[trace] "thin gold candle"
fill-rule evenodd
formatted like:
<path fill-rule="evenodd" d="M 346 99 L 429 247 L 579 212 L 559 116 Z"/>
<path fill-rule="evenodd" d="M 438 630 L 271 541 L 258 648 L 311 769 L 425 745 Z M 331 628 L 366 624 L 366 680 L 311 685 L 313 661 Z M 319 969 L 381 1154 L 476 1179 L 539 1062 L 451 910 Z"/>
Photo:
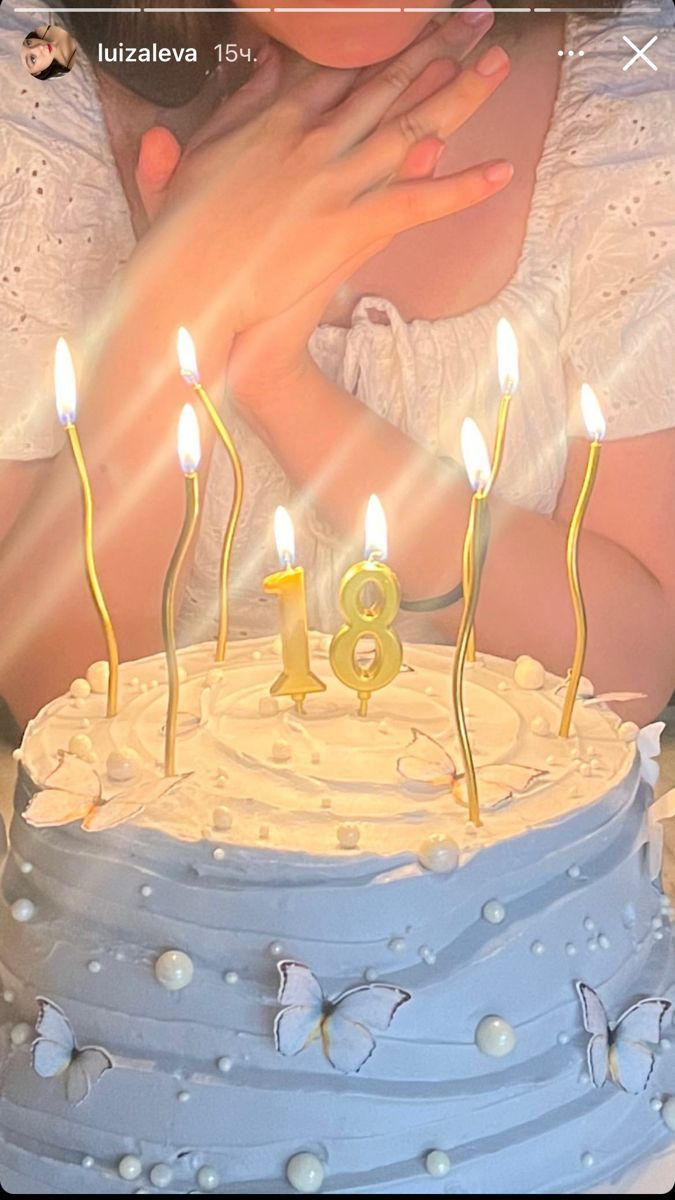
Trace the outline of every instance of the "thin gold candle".
<path fill-rule="evenodd" d="M 333 672 L 340 681 L 357 692 L 360 717 L 367 717 L 371 692 L 386 687 L 400 672 L 403 653 L 401 643 L 391 625 L 398 612 L 400 603 L 400 587 L 396 575 L 383 560 L 387 555 L 387 526 L 385 514 L 377 496 L 371 494 L 366 515 L 366 559 L 348 569 L 340 582 L 339 603 L 345 622 L 332 639 L 329 655 Z M 367 666 L 358 660 L 359 644 L 363 638 L 372 638 L 375 648 L 373 660 Z M 363 602 L 363 594 L 369 584 L 378 592 L 378 599 L 369 605 Z"/>
<path fill-rule="evenodd" d="M 263 580 L 263 587 L 266 592 L 278 595 L 281 621 L 281 635 L 283 670 L 270 688 L 272 696 L 287 695 L 292 697 L 298 714 L 303 712 L 304 699 L 307 694 L 324 691 L 326 685 L 311 671 L 310 666 L 304 575 L 303 568 L 295 565 L 295 535 L 291 516 L 284 507 L 278 506 L 275 512 L 274 523 L 275 538 L 281 569 Z"/>
<path fill-rule="evenodd" d="M 561 737 L 569 737 L 574 706 L 582 673 L 587 643 L 587 621 L 579 574 L 578 559 L 578 544 L 581 529 L 597 474 L 602 440 L 606 430 L 605 420 L 596 396 L 589 384 L 583 384 L 581 390 L 581 407 L 585 426 L 591 439 L 586 470 L 580 493 L 571 518 L 566 545 L 566 560 L 568 580 L 576 626 L 576 639 L 573 663 L 568 675 L 567 687 L 559 732 Z"/>
<path fill-rule="evenodd" d="M 164 584 L 162 604 L 162 625 L 168 676 L 168 702 L 165 733 L 165 750 L 164 767 L 166 776 L 175 775 L 175 746 L 180 683 L 178 672 L 178 662 L 175 633 L 175 594 L 177 581 L 196 527 L 199 509 L 198 467 L 201 455 L 199 428 L 194 408 L 188 404 L 183 407 L 178 426 L 178 456 L 185 479 L 185 517 L 179 538 L 170 562 Z"/>
<path fill-rule="evenodd" d="M 463 421 L 461 436 L 463 458 L 473 493 L 463 549 L 463 578 L 464 604 L 453 665 L 452 684 L 452 699 L 456 725 L 464 767 L 470 820 L 477 826 L 481 825 L 479 800 L 475 768 L 466 723 L 463 698 L 463 676 L 469 641 L 479 597 L 482 569 L 482 564 L 476 551 L 477 545 L 482 547 L 485 530 L 485 514 L 491 474 L 487 448 L 476 423 L 468 417 Z"/>
<path fill-rule="evenodd" d="M 243 502 L 244 484 L 241 461 L 230 435 L 217 410 L 201 382 L 193 340 L 187 330 L 181 326 L 178 333 L 177 342 L 178 357 L 182 376 L 194 389 L 201 401 L 228 455 L 233 471 L 233 498 L 222 545 L 220 579 L 220 606 L 215 658 L 217 662 L 223 662 L 226 656 L 228 633 L 228 606 L 230 567 L 234 540 Z"/>
<path fill-rule="evenodd" d="M 119 660 L 117 641 L 97 573 L 93 545 L 93 500 L 89 478 L 76 426 L 77 404 L 77 389 L 73 363 L 66 340 L 59 337 L 56 348 L 54 371 L 56 403 L 59 420 L 67 435 L 80 480 L 83 501 L 85 565 L 88 585 L 102 625 L 106 643 L 108 664 L 107 716 L 114 716 L 117 711 Z"/>
<path fill-rule="evenodd" d="M 500 318 L 497 324 L 497 356 L 499 381 L 501 394 L 497 417 L 497 423 L 492 455 L 491 475 L 487 489 L 488 493 L 492 490 L 499 474 L 503 459 L 508 415 L 512 398 L 518 388 L 519 380 L 519 352 L 517 339 L 511 324 L 504 318 Z M 467 660 L 473 662 L 476 654 L 475 643 L 475 631 L 473 625 L 470 632 L 467 654 Z"/>

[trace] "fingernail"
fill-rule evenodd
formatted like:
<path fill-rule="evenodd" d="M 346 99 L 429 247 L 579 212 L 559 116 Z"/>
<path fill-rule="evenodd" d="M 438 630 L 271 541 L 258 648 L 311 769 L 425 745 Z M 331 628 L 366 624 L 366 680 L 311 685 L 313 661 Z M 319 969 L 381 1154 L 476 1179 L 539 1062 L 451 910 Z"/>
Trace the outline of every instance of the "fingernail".
<path fill-rule="evenodd" d="M 462 9 L 461 16 L 462 20 L 473 27 L 491 22 L 493 18 L 493 13 L 491 8 L 486 4 L 486 0 L 473 0 L 475 1 Z"/>
<path fill-rule="evenodd" d="M 485 77 L 489 77 L 503 70 L 509 61 L 508 56 L 502 48 L 498 46 L 493 46 L 478 60 L 475 69 L 478 74 Z"/>
<path fill-rule="evenodd" d="M 491 164 L 486 167 L 483 172 L 484 179 L 491 183 L 508 183 L 513 176 L 514 170 L 513 166 L 510 162 L 504 161 L 500 161 Z"/>

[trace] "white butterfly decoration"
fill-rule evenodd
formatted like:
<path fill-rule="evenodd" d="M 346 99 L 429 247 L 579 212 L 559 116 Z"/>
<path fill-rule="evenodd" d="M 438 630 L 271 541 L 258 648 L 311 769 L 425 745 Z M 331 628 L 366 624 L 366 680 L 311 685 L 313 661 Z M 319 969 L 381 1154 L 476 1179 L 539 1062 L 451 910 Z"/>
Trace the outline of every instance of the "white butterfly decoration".
<path fill-rule="evenodd" d="M 372 1054 L 376 1045 L 371 1029 L 382 1031 L 387 1029 L 399 1007 L 411 999 L 410 993 L 393 985 L 374 983 L 358 986 L 343 992 L 334 999 L 327 999 L 316 977 L 305 965 L 289 960 L 277 963 L 281 978 L 278 999 L 285 1007 L 277 1014 L 274 1025 L 275 1047 L 283 1056 L 295 1056 L 320 1037 L 325 1056 L 335 1069 L 344 1073 L 357 1073 Z"/>
<path fill-rule="evenodd" d="M 37 1037 L 32 1044 L 32 1064 L 35 1071 L 42 1079 L 63 1076 L 67 1101 L 77 1106 L 88 1096 L 92 1086 L 97 1083 L 105 1072 L 113 1067 L 112 1057 L 103 1048 L 90 1046 L 78 1049 L 72 1028 L 62 1009 L 50 1000 L 38 997 Z"/>
<path fill-rule="evenodd" d="M 33 796 L 23 814 L 24 819 L 31 825 L 37 827 L 61 826 L 80 819 L 84 831 L 95 832 L 115 827 L 139 815 L 147 804 L 158 799 L 179 781 L 177 777 L 155 777 L 132 785 L 108 799 L 103 799 L 101 779 L 92 766 L 74 755 L 61 751 L 59 764 L 47 778 L 47 785 Z"/>
<path fill-rule="evenodd" d="M 659 721 L 651 724 L 640 730 L 637 737 L 637 747 L 641 760 L 641 775 L 650 786 L 654 787 L 658 780 L 660 771 L 659 764 L 655 761 L 661 753 L 660 739 L 665 727 L 665 722 Z"/>
<path fill-rule="evenodd" d="M 582 1005 L 584 1029 L 591 1034 L 587 1049 L 589 1073 L 594 1086 L 600 1089 L 608 1079 L 625 1092 L 637 1094 L 645 1090 L 654 1067 L 655 1055 L 646 1043 L 656 1046 L 660 1041 L 662 1020 L 672 1006 L 669 1000 L 661 998 L 645 998 L 627 1009 L 614 1025 L 610 1025 L 605 1008 L 596 991 L 584 982 L 577 982 L 576 987 Z"/>
<path fill-rule="evenodd" d="M 466 808 L 468 803 L 463 775 L 458 774 L 454 761 L 441 744 L 420 730 L 412 728 L 413 737 L 408 749 L 416 752 L 397 759 L 397 770 L 406 782 L 406 789 L 416 791 L 451 791 L 456 800 Z M 482 807 L 495 809 L 512 798 L 515 793 L 523 793 L 534 780 L 545 776 L 549 772 L 536 768 L 514 764 L 497 764 L 490 766 L 479 766 L 476 771 Z"/>

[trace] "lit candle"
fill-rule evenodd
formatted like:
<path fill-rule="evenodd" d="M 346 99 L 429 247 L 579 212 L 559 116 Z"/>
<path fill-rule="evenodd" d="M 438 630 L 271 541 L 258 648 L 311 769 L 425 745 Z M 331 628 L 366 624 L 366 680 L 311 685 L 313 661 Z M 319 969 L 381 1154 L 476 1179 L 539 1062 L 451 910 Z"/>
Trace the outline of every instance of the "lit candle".
<path fill-rule="evenodd" d="M 595 394 L 589 385 L 583 384 L 581 390 L 581 406 L 584 422 L 591 441 L 585 474 L 578 499 L 571 518 L 566 545 L 566 560 L 568 580 L 576 624 L 576 637 L 574 659 L 569 674 L 559 733 L 561 737 L 569 737 L 574 705 L 583 669 L 587 640 L 587 623 L 578 570 L 578 544 L 580 532 L 598 470 L 601 442 L 605 434 L 606 426 L 603 414 Z"/>
<path fill-rule="evenodd" d="M 56 348 L 54 370 L 56 404 L 59 420 L 68 437 L 81 485 L 84 516 L 84 543 L 85 563 L 88 585 L 102 624 L 107 650 L 108 665 L 107 716 L 114 716 L 117 711 L 119 656 L 116 638 L 97 574 L 93 546 L 93 502 L 90 483 L 76 426 L 77 406 L 77 389 L 73 363 L 66 340 L 59 337 Z"/>
<path fill-rule="evenodd" d="M 220 604 L 219 623 L 216 647 L 216 662 L 224 662 L 226 654 L 228 631 L 228 590 L 231 558 L 234 539 L 243 501 L 243 474 L 241 462 L 229 433 L 218 412 L 201 382 L 193 340 L 187 330 L 181 326 L 177 338 L 177 349 L 181 375 L 192 386 L 202 402 L 215 429 L 222 442 L 231 463 L 234 479 L 233 499 L 222 545 L 220 579 Z"/>
<path fill-rule="evenodd" d="M 463 550 L 463 580 L 464 604 L 453 665 L 452 696 L 455 719 L 464 766 L 470 820 L 477 826 L 481 824 L 478 792 L 474 764 L 466 724 L 463 700 L 463 675 L 470 634 L 472 630 L 479 596 L 482 568 L 481 556 L 476 553 L 476 545 L 484 547 L 486 505 L 491 477 L 490 462 L 484 440 L 475 422 L 468 417 L 463 423 L 461 434 L 462 452 L 467 473 L 473 492 Z"/>
<path fill-rule="evenodd" d="M 178 425 L 178 456 L 185 479 L 185 517 L 179 538 L 170 562 L 164 584 L 162 603 L 162 624 L 168 676 L 168 703 L 165 733 L 165 776 L 175 775 L 175 747 L 179 692 L 178 661 L 175 634 L 175 595 L 177 580 L 196 527 L 199 509 L 198 467 L 201 455 L 199 428 L 194 408 L 188 404 L 183 407 Z"/>
<path fill-rule="evenodd" d="M 283 670 L 269 690 L 272 695 L 288 695 L 292 697 L 297 711 L 302 713 L 304 698 L 307 694 L 325 690 L 325 684 L 310 670 L 304 570 L 295 564 L 295 539 L 293 523 L 286 509 L 280 506 L 275 511 L 274 528 L 277 551 L 282 569 L 264 579 L 263 586 L 265 591 L 279 596 Z"/>
<path fill-rule="evenodd" d="M 378 497 L 371 494 L 366 515 L 366 559 L 352 566 L 342 578 L 339 591 L 339 604 L 346 621 L 331 640 L 330 659 L 333 672 L 342 683 L 356 691 L 359 699 L 359 716 L 367 716 L 369 699 L 372 692 L 384 688 L 399 674 L 402 661 L 402 645 L 391 625 L 397 614 L 400 603 L 400 589 L 397 577 L 384 561 L 387 555 L 387 526 L 384 512 Z M 366 665 L 358 661 L 358 644 L 363 637 L 374 640 L 375 650 L 372 662 Z M 372 584 L 379 594 L 375 603 L 365 605 L 361 593 Z"/>
<path fill-rule="evenodd" d="M 519 379 L 519 355 L 517 338 L 511 324 L 504 318 L 500 318 L 497 324 L 497 352 L 498 372 L 501 395 L 498 411 L 495 438 L 493 448 L 490 480 L 486 490 L 488 494 L 492 490 L 501 468 L 504 451 L 507 420 L 512 398 L 518 387 Z M 475 661 L 475 631 L 473 625 L 470 632 L 467 654 L 468 661 Z M 485 552 L 479 546 L 479 554 Z"/>

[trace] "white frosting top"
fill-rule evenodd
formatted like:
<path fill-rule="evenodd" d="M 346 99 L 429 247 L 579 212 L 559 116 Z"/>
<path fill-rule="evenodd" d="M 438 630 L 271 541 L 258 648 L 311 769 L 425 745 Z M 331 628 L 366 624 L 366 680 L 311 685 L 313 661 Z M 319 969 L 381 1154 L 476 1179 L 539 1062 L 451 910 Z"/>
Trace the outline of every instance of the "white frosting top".
<path fill-rule="evenodd" d="M 452 649 L 408 645 L 401 673 L 389 687 L 372 695 L 367 718 L 358 717 L 356 695 L 332 677 L 328 661 L 329 638 L 310 634 L 312 667 L 328 686 L 325 692 L 307 697 L 304 714 L 298 716 L 290 699 L 273 700 L 268 692 L 280 669 L 279 639 L 262 639 L 230 646 L 227 667 L 214 669 L 212 643 L 180 651 L 180 662 L 187 675 L 181 687 L 176 754 L 177 781 L 162 778 L 163 730 L 167 699 L 165 660 L 160 655 L 122 666 L 118 716 L 106 719 L 103 691 L 82 696 L 83 686 L 47 705 L 28 726 L 22 746 L 22 764 L 41 791 L 25 814 L 30 823 L 50 825 L 79 820 L 97 830 L 124 819 L 179 839 L 324 855 L 413 853 L 429 857 L 426 838 L 450 837 L 463 854 L 590 805 L 625 778 L 635 761 L 636 746 L 619 732 L 622 719 L 601 704 L 576 703 L 572 738 L 557 737 L 562 701 L 561 680 L 547 673 L 543 680 L 531 661 L 517 664 L 486 656 L 466 668 L 465 697 L 484 823 L 478 830 L 468 821 L 461 756 L 449 705 Z M 120 759 L 133 761 L 134 778 L 125 781 Z M 110 753 L 117 754 L 113 775 L 108 770 Z"/>

